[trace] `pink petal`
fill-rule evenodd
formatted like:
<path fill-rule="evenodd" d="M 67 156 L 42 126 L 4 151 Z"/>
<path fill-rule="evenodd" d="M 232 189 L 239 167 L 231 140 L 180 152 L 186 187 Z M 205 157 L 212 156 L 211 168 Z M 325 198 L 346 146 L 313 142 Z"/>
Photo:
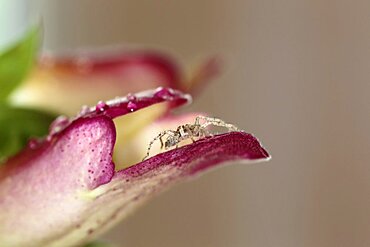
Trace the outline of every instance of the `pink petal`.
<path fill-rule="evenodd" d="M 160 102 L 172 102 L 177 105 L 186 103 L 191 100 L 190 96 L 175 90 L 164 88 L 139 93 L 104 103 L 98 103 L 96 107 L 87 109 L 74 119 L 59 119 L 53 124 L 50 134 L 47 139 L 39 142 L 32 141 L 29 147 L 15 157 L 9 159 L 0 169 L 0 242 L 6 246 L 24 246 L 31 243 L 37 246 L 48 245 L 50 238 L 58 238 L 65 235 L 67 230 L 82 223 L 80 217 L 86 217 L 85 213 L 92 205 L 90 199 L 94 198 L 99 186 L 109 182 L 114 174 L 114 165 L 111 158 L 115 140 L 115 128 L 112 118 L 129 113 Z M 137 105 L 133 110 L 132 103 Z"/>
<path fill-rule="evenodd" d="M 166 170 L 171 169 L 180 170 L 180 172 L 176 172 L 177 176 L 185 176 L 192 175 L 212 167 L 226 161 L 237 160 L 265 160 L 270 157 L 266 150 L 264 149 L 256 138 L 250 134 L 242 132 L 230 132 L 227 133 L 201 139 L 192 144 L 166 152 L 157 155 L 136 165 L 117 172 L 117 175 L 112 179 L 114 180 L 123 177 L 127 178 L 140 179 L 141 176 L 151 171 Z"/>
<path fill-rule="evenodd" d="M 79 76 L 87 78 L 95 77 L 101 75 L 111 78 L 116 78 L 116 82 L 120 84 L 119 79 L 125 79 L 125 74 L 131 74 L 130 70 L 133 69 L 146 68 L 158 71 L 163 77 L 163 83 L 168 84 L 167 86 L 177 87 L 180 80 L 180 72 L 177 64 L 167 55 L 152 51 L 117 51 L 113 52 L 100 54 L 96 53 L 78 53 L 71 56 L 57 57 L 45 55 L 40 59 L 40 68 L 44 69 L 55 70 L 55 72 L 66 75 Z M 83 83 L 89 83 L 86 81 L 80 81 Z"/>
<path fill-rule="evenodd" d="M 86 149 L 90 149 L 89 155 L 93 156 L 90 160 L 99 160 L 99 156 L 104 152 L 108 152 L 111 157 L 115 141 L 116 135 L 115 127 L 112 119 L 116 117 L 125 115 L 158 103 L 165 102 L 172 102 L 173 105 L 178 106 L 192 101 L 190 95 L 184 94 L 179 91 L 168 88 L 156 88 L 158 89 L 145 91 L 135 94 L 131 94 L 126 97 L 116 99 L 104 102 L 98 102 L 96 106 L 89 108 L 83 109 L 77 117 L 69 119 L 61 116 L 52 123 L 49 136 L 44 140 L 37 143 L 31 142 L 29 148 L 22 153 L 11 159 L 5 164 L 5 172 L 9 167 L 10 171 L 16 169 L 17 165 L 24 166 L 24 161 L 37 159 L 41 156 L 45 156 L 45 151 L 53 150 L 53 156 L 56 162 L 66 155 L 65 151 L 69 149 L 72 153 L 67 155 L 69 159 L 81 156 L 86 157 Z M 94 188 L 104 183 L 109 182 L 114 170 L 114 165 L 110 159 L 101 161 L 95 164 L 92 168 L 90 162 L 85 163 L 88 169 L 95 173 L 89 176 L 91 181 L 83 185 L 90 189 Z M 93 148 L 98 144 L 93 142 L 103 142 L 109 146 L 103 148 L 99 146 Z M 81 149 L 79 155 L 73 155 L 77 149 L 80 145 Z M 74 166 L 73 161 L 67 164 L 71 165 L 75 168 L 81 169 L 82 166 Z M 77 132 L 73 135 L 69 134 L 70 131 Z M 6 164 L 11 162 L 11 166 Z M 0 169 L 0 178 L 2 174 Z"/>
<path fill-rule="evenodd" d="M 90 105 L 99 100 L 107 100 L 122 95 L 160 86 L 173 88 L 192 93 L 201 91 L 205 84 L 219 74 L 220 68 L 220 62 L 218 58 L 212 58 L 207 60 L 195 69 L 189 78 L 185 77 L 184 68 L 177 63 L 172 57 L 164 53 L 153 51 L 129 51 L 121 49 L 86 52 L 76 52 L 63 56 L 42 55 L 38 65 L 24 83 L 14 91 L 10 98 L 13 104 L 37 107 L 47 110 L 69 115 L 74 115 L 83 103 Z"/>
<path fill-rule="evenodd" d="M 151 51 L 126 51 L 118 50 L 113 53 L 109 52 L 105 52 L 100 54 L 92 53 L 77 53 L 70 56 L 60 57 L 44 56 L 29 78 L 15 91 L 11 97 L 12 102 L 19 105 L 33 106 L 70 115 L 74 115 L 83 104 L 91 105 L 99 100 L 107 100 L 115 97 L 119 95 L 123 95 L 161 86 L 181 89 L 181 83 L 182 77 L 177 63 L 167 55 Z"/>
<path fill-rule="evenodd" d="M 186 103 L 190 97 L 174 90 L 163 88 L 104 103 L 99 103 L 96 107 L 88 109 L 73 120 L 60 119 L 55 123 L 49 137 L 39 144 L 33 143 L 31 147 L 8 161 L 0 170 L 0 242 L 5 246 L 73 246 L 84 243 L 102 233 L 144 202 L 173 184 L 186 180 L 201 172 L 221 164 L 226 161 L 237 160 L 254 161 L 268 159 L 269 155 L 252 135 L 241 132 L 233 132 L 202 139 L 192 144 L 157 155 L 134 166 L 115 172 L 112 160 L 112 152 L 115 141 L 115 129 L 112 118 L 132 112 L 129 102 L 134 102 L 137 106 L 135 110 L 160 102 L 171 101 L 177 104 Z"/>
<path fill-rule="evenodd" d="M 117 172 L 114 176 L 111 182 L 100 187 L 101 191 L 94 202 L 94 207 L 90 212 L 93 216 L 95 222 L 101 222 L 82 227 L 85 229 L 85 236 L 88 240 L 100 234 L 127 216 L 145 202 L 165 190 L 178 183 L 186 181 L 212 168 L 214 168 L 231 161 L 240 161 L 249 163 L 259 161 L 265 161 L 269 159 L 269 155 L 256 138 L 249 134 L 241 132 L 233 132 L 225 134 L 211 137 L 196 142 L 155 156 L 136 165 Z"/>

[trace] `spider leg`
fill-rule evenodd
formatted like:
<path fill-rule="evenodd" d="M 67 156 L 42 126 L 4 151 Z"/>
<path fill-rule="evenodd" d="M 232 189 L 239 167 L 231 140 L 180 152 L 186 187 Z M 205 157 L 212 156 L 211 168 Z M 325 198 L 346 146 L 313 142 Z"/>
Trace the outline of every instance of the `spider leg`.
<path fill-rule="evenodd" d="M 160 136 L 159 139 L 161 144 L 160 148 L 162 149 L 164 145 L 164 143 L 162 139 L 162 138 L 164 135 Z"/>
<path fill-rule="evenodd" d="M 211 117 L 198 116 L 197 119 L 201 119 L 205 121 L 206 122 L 201 125 L 202 128 L 205 128 L 210 125 L 216 125 L 214 126 L 224 127 L 230 130 L 231 131 L 239 131 L 239 130 L 235 125 L 227 123 L 224 121 L 220 119 Z"/>
<path fill-rule="evenodd" d="M 195 142 L 195 139 L 193 137 L 193 133 L 191 129 L 190 129 L 188 125 L 184 125 L 184 127 L 193 143 Z"/>
<path fill-rule="evenodd" d="M 160 132 L 162 133 L 159 133 L 156 137 L 151 140 L 148 146 L 146 155 L 144 156 L 143 161 L 149 156 L 151 148 L 152 148 L 152 146 L 156 140 L 160 139 L 162 144 L 162 138 L 165 134 L 165 132 Z"/>
<path fill-rule="evenodd" d="M 170 130 L 167 130 L 160 132 L 158 135 L 151 140 L 148 146 L 146 155 L 144 156 L 143 161 L 149 156 L 150 152 L 151 149 L 155 141 L 159 139 L 161 143 L 161 150 L 163 147 L 163 142 L 162 137 L 166 136 L 164 135 L 169 135 L 173 136 L 175 133 L 174 131 Z"/>
<path fill-rule="evenodd" d="M 199 121 L 201 117 L 202 116 L 197 116 L 195 120 L 195 121 L 194 125 L 199 126 L 200 125 L 200 121 Z"/>
<path fill-rule="evenodd" d="M 180 137 L 185 137 L 186 135 L 186 131 L 185 133 L 184 128 L 185 130 L 189 130 L 189 128 L 185 125 L 182 126 L 181 125 L 179 129 Z"/>
<path fill-rule="evenodd" d="M 207 130 L 208 129 L 202 128 L 201 128 L 200 132 L 200 136 L 203 137 L 209 136 L 213 136 L 214 135 Z"/>

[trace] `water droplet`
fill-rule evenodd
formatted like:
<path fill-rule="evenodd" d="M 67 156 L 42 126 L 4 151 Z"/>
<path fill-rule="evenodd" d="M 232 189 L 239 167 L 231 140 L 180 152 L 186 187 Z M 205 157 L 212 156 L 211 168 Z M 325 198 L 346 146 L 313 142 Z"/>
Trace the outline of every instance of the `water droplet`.
<path fill-rule="evenodd" d="M 108 109 L 109 106 L 104 102 L 103 101 L 99 101 L 96 106 L 96 111 L 103 112 L 107 109 Z"/>
<path fill-rule="evenodd" d="M 86 105 L 83 105 L 81 108 L 80 112 L 79 112 L 78 116 L 82 116 L 85 115 L 90 112 L 90 108 Z"/>
<path fill-rule="evenodd" d="M 127 95 L 127 99 L 130 101 L 136 101 L 137 100 L 136 96 L 130 93 Z"/>
<path fill-rule="evenodd" d="M 59 116 L 54 120 L 50 126 L 50 135 L 53 135 L 59 132 L 65 128 L 69 123 L 69 118 L 65 116 Z"/>
<path fill-rule="evenodd" d="M 38 141 L 35 139 L 31 139 L 30 141 L 29 139 L 28 146 L 29 148 L 33 149 L 37 148 L 38 144 Z"/>
<path fill-rule="evenodd" d="M 129 103 L 128 101 L 127 108 L 128 109 L 132 112 L 136 110 L 138 108 L 137 104 L 131 101 Z"/>
<path fill-rule="evenodd" d="M 156 90 L 156 93 L 154 95 L 157 97 L 159 97 L 163 99 L 167 99 L 171 98 L 174 94 L 174 91 L 172 89 L 160 87 Z"/>

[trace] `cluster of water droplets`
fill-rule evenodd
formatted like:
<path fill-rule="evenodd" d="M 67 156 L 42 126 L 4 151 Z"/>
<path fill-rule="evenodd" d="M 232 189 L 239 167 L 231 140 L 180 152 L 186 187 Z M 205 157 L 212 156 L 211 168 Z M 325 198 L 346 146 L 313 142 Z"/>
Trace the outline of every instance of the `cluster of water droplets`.
<path fill-rule="evenodd" d="M 133 112 L 139 109 L 138 98 L 135 94 L 130 93 L 124 98 L 117 97 L 115 100 L 106 102 L 100 101 L 95 105 L 95 109 L 87 106 L 83 106 L 80 111 L 74 119 L 85 116 L 95 111 L 97 113 L 103 113 L 108 110 L 111 106 L 122 103 L 127 102 L 126 107 L 128 111 Z M 65 116 L 59 116 L 51 125 L 49 131 L 49 135 L 46 137 L 49 142 L 52 138 L 52 137 L 66 128 L 73 120 Z M 173 89 L 160 87 L 155 90 L 155 91 L 153 96 L 165 100 L 171 99 L 175 95 L 175 91 Z M 42 139 L 30 139 L 28 146 L 33 149 L 38 147 L 42 143 Z"/>
<path fill-rule="evenodd" d="M 94 110 L 98 113 L 102 113 L 108 110 L 112 106 L 120 104 L 125 103 L 126 107 L 129 112 L 133 112 L 139 109 L 139 102 L 138 97 L 142 97 L 143 96 L 145 97 L 145 95 L 135 96 L 137 95 L 130 93 L 125 97 L 124 98 L 118 97 L 117 96 L 114 100 L 105 102 L 103 101 L 99 101 L 96 105 Z M 155 90 L 155 91 L 153 96 L 165 100 L 171 99 L 175 94 L 175 92 L 173 89 L 160 87 Z M 80 111 L 80 116 L 90 112 L 91 110 L 90 108 L 86 108 L 85 111 Z"/>

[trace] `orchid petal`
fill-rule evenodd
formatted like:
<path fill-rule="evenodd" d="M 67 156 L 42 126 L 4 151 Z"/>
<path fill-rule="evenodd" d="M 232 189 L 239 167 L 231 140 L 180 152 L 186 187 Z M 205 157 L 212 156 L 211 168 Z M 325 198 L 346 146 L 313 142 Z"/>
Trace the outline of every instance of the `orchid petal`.
<path fill-rule="evenodd" d="M 53 111 L 69 115 L 74 115 L 83 103 L 90 105 L 100 100 L 107 100 L 115 97 L 118 95 L 124 95 L 141 91 L 150 88 L 154 88 L 160 86 L 181 89 L 180 82 L 181 75 L 178 66 L 173 59 L 164 54 L 148 51 L 123 52 L 119 51 L 113 54 L 106 53 L 100 54 L 84 53 L 63 57 L 43 56 L 37 67 L 30 76 L 11 96 L 11 100 L 14 104 L 31 106 Z"/>
<path fill-rule="evenodd" d="M 222 66 L 219 57 L 211 57 L 196 67 L 188 77 L 184 76 L 184 70 L 172 57 L 165 54 L 153 51 L 125 51 L 120 50 L 112 52 L 77 52 L 73 55 L 59 56 L 43 55 L 35 69 L 23 84 L 13 92 L 10 98 L 13 104 L 31 106 L 68 115 L 74 115 L 82 104 L 92 104 L 99 100 L 107 100 L 116 96 L 122 95 L 160 86 L 173 88 L 193 93 L 201 91 L 205 84 L 219 74 Z"/>
<path fill-rule="evenodd" d="M 210 137 L 196 142 L 155 156 L 136 165 L 117 172 L 109 183 L 101 186 L 97 192 L 91 207 L 87 214 L 85 224 L 81 226 L 80 232 L 88 240 L 98 236 L 127 216 L 144 203 L 165 190 L 178 183 L 186 181 L 212 168 L 218 167 L 226 162 L 239 161 L 247 163 L 259 161 L 264 161 L 269 159 L 269 155 L 256 138 L 249 134 L 241 132 L 231 132 L 226 134 Z"/>
<path fill-rule="evenodd" d="M 171 57 L 164 54 L 150 51 L 124 51 L 120 50 L 113 53 L 105 51 L 101 53 L 79 53 L 63 57 L 44 55 L 30 77 L 10 96 L 13 104 L 27 107 L 31 106 L 68 115 L 74 115 L 79 109 L 82 104 L 92 104 L 100 100 L 106 100 L 114 97 L 118 94 L 122 95 L 159 86 L 168 86 L 189 92 L 199 92 L 204 84 L 218 74 L 221 66 L 218 58 L 211 58 L 197 67 L 187 80 L 184 76 L 180 66 Z M 131 142 L 143 128 L 168 112 L 171 104 L 161 104 L 144 110 L 132 115 L 114 120 L 117 127 L 117 147 L 125 148 L 127 143 Z M 124 168 L 128 162 L 119 155 L 114 154 L 114 159 L 118 164 L 118 168 Z"/>
<path fill-rule="evenodd" d="M 47 139 L 37 145 L 32 145 L 17 156 L 10 159 L 0 170 L 0 242 L 6 246 L 73 246 L 86 243 L 101 234 L 153 196 L 179 182 L 187 180 L 202 172 L 228 161 L 239 160 L 252 161 L 269 159 L 269 155 L 252 135 L 242 132 L 232 132 L 202 139 L 191 144 L 159 154 L 136 165 L 119 171 L 115 171 L 112 156 L 116 135 L 113 118 L 133 112 L 131 102 L 136 104 L 135 111 L 158 102 L 171 101 L 177 105 L 189 102 L 189 96 L 173 90 L 163 88 L 112 101 L 98 103 L 96 107 L 87 109 L 74 119 L 60 119 L 54 123 Z"/>
<path fill-rule="evenodd" d="M 114 165 L 111 158 L 115 139 L 115 128 L 112 118 L 130 113 L 153 104 L 172 101 L 174 105 L 184 104 L 191 100 L 190 96 L 175 90 L 164 88 L 156 89 L 105 102 L 100 102 L 94 107 L 85 109 L 74 119 L 59 118 L 52 125 L 48 138 L 40 142 L 31 142 L 28 148 L 16 156 L 8 160 L 0 169 L 0 242 L 8 246 L 23 246 L 27 243 L 33 243 L 37 246 L 42 246 L 50 236 L 54 237 L 62 233 L 74 222 L 79 222 L 79 215 L 85 211 L 90 192 L 101 185 L 110 181 L 115 172 Z M 41 223 L 37 221 L 39 217 L 45 220 Z"/>

